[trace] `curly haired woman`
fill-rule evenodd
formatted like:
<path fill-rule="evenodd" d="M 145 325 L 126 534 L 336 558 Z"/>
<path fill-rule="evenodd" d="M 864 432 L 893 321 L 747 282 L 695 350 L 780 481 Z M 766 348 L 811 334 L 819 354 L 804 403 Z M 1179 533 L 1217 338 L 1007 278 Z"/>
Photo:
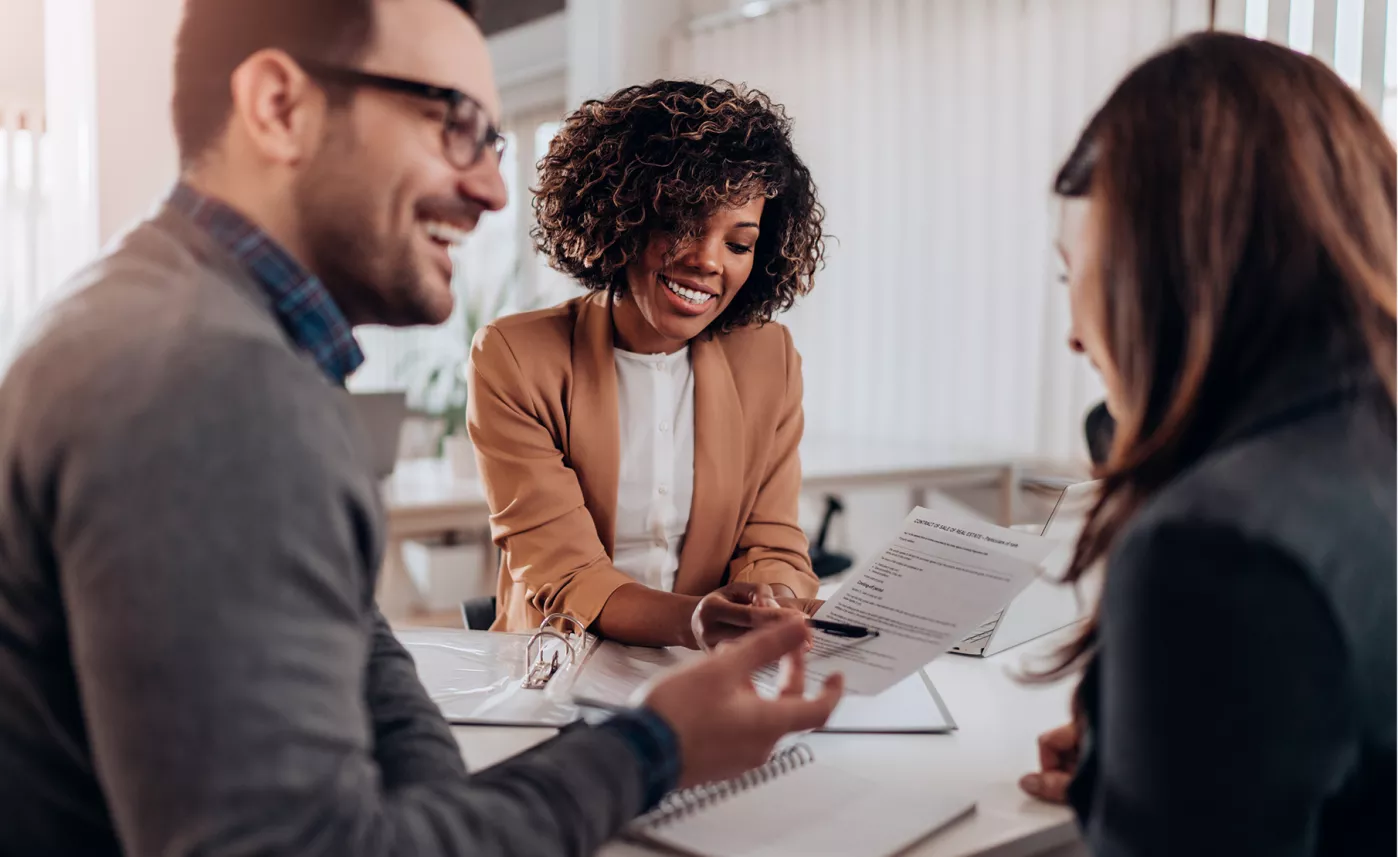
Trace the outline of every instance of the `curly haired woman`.
<path fill-rule="evenodd" d="M 771 320 L 809 291 L 823 256 L 822 210 L 809 171 L 792 148 L 789 119 L 765 95 L 724 85 L 660 81 L 588 102 L 569 118 L 542 161 L 534 237 L 541 252 L 590 292 L 553 308 L 506 318 L 480 331 L 472 349 L 469 425 L 492 514 L 493 536 L 502 553 L 495 630 L 531 630 L 549 613 L 566 613 L 606 637 L 630 644 L 707 648 L 793 610 L 807 609 L 817 587 L 797 513 L 801 474 L 797 451 L 803 428 L 801 365 L 788 330 Z"/>

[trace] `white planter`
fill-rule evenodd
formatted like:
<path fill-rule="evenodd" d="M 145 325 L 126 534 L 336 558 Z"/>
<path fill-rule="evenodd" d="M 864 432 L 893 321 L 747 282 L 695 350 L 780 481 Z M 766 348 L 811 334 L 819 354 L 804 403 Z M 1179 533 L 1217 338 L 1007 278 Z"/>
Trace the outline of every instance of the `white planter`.
<path fill-rule="evenodd" d="M 494 594 L 496 581 L 495 569 L 487 567 L 483 560 L 485 552 L 479 543 L 461 543 L 447 544 L 440 540 L 407 540 L 402 543 L 402 559 L 409 578 L 417 590 L 422 606 L 431 611 L 451 610 L 458 607 L 467 599 Z"/>
<path fill-rule="evenodd" d="M 465 435 L 450 435 L 443 439 L 443 453 L 449 464 L 454 475 L 462 479 L 475 479 L 478 474 L 473 445 L 469 437 Z"/>

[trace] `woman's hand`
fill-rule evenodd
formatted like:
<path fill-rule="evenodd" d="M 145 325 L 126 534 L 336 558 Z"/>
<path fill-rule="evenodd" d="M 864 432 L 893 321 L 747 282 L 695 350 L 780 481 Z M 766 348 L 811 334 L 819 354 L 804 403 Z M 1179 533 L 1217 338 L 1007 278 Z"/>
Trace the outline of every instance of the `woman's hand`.
<path fill-rule="evenodd" d="M 805 599 L 793 597 L 785 597 L 778 595 L 775 599 L 778 606 L 791 610 L 799 611 L 808 617 L 813 617 L 824 603 L 824 599 Z"/>
<path fill-rule="evenodd" d="M 1032 796 L 1045 801 L 1059 804 L 1066 803 L 1068 787 L 1076 771 L 1079 761 L 1080 735 L 1076 724 L 1070 723 L 1040 735 L 1038 741 L 1041 771 L 1024 776 L 1020 781 L 1021 788 Z"/>
<path fill-rule="evenodd" d="M 793 614 L 808 615 L 802 605 L 806 600 L 793 598 L 779 599 L 768 584 L 732 583 L 710 593 L 700 600 L 692 615 L 691 628 L 697 647 L 707 652 L 725 641 L 737 638 L 754 629 L 768 624 L 790 618 Z"/>

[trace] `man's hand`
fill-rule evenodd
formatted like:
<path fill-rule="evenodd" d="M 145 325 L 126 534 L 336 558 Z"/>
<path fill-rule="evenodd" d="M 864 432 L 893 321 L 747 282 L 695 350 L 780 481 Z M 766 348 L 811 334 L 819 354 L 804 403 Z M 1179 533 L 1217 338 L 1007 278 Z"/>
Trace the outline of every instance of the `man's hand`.
<path fill-rule="evenodd" d="M 691 628 L 696 646 L 703 651 L 710 651 L 723 642 L 737 638 L 756 628 L 802 613 L 800 604 L 805 602 L 800 599 L 787 599 L 784 605 L 768 584 L 731 583 L 701 598 L 691 617 Z"/>
<path fill-rule="evenodd" d="M 761 765 L 771 754 L 777 741 L 787 733 L 818 728 L 827 721 L 843 693 L 843 678 L 838 674 L 828 677 L 818 698 L 805 699 L 804 650 L 810 635 L 803 621 L 782 610 L 783 616 L 707 657 L 661 677 L 644 696 L 643 703 L 671 725 L 678 737 L 681 760 L 680 787 L 730 778 Z M 782 659 L 783 673 L 780 696 L 771 700 L 760 697 L 750 678 L 755 670 Z"/>
<path fill-rule="evenodd" d="M 1020 782 L 1021 788 L 1029 794 L 1044 801 L 1061 804 L 1067 801 L 1067 789 L 1076 771 L 1079 760 L 1080 736 L 1076 724 L 1070 723 L 1042 734 L 1038 740 L 1041 772 L 1025 775 Z"/>

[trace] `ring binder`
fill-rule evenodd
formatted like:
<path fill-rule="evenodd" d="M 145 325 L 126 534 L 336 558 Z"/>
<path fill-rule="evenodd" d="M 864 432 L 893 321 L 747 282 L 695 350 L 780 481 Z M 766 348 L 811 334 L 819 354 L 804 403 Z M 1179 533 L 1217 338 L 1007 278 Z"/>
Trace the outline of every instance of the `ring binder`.
<path fill-rule="evenodd" d="M 586 628 L 578 619 L 563 613 L 554 613 L 546 617 L 528 641 L 525 648 L 524 675 L 521 686 L 527 689 L 543 689 L 560 668 L 573 666 L 577 659 L 578 651 L 586 640 Z M 555 650 L 551 658 L 546 660 L 544 641 L 548 638 L 553 638 L 561 641 L 567 654 L 567 664 L 559 664 L 559 652 Z M 570 623 L 578 629 L 575 644 L 573 636 L 550 627 L 551 623 L 558 620 Z M 534 653 L 537 644 L 537 657 Z"/>
<path fill-rule="evenodd" d="M 765 783 L 772 779 L 790 773 L 815 761 L 814 753 L 807 744 L 796 744 L 772 755 L 767 762 L 732 779 L 690 787 L 667 795 L 655 809 L 634 821 L 634 827 L 652 829 L 663 827 Z"/>

